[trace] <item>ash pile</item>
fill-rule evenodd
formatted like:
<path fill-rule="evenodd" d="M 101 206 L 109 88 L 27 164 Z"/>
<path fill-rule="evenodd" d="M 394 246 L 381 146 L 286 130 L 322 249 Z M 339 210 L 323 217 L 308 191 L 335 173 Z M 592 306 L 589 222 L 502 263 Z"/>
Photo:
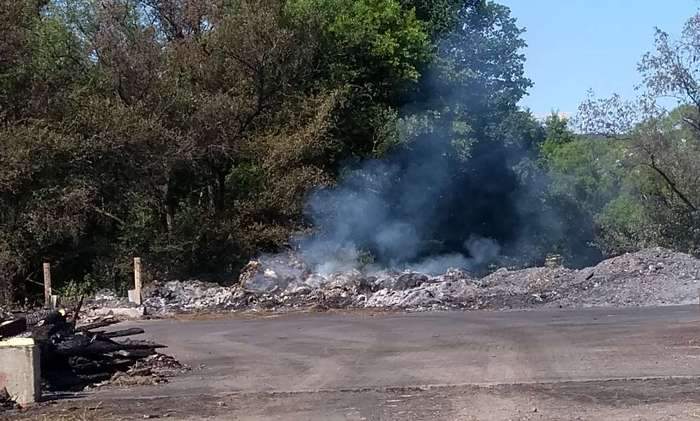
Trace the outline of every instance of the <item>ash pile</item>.
<path fill-rule="evenodd" d="M 360 308 L 395 309 L 418 311 L 459 309 L 472 310 L 528 309 L 543 307 L 569 308 L 602 306 L 609 307 L 697 304 L 700 284 L 700 260 L 692 256 L 660 248 L 652 248 L 606 260 L 593 267 L 575 270 L 559 266 L 548 261 L 548 266 L 516 270 L 500 269 L 480 278 L 461 269 L 451 269 L 442 274 L 434 275 L 411 271 L 380 271 L 364 272 L 353 270 L 324 274 L 314 272 L 293 254 L 282 254 L 253 261 L 244 268 L 237 283 L 227 286 L 197 281 L 155 282 L 146 292 L 144 304 L 150 314 L 169 314 L 183 312 L 253 310 L 283 311 L 293 309 L 337 309 Z"/>
<path fill-rule="evenodd" d="M 103 329 L 120 321 L 113 317 L 98 318 L 82 324 L 77 323 L 82 301 L 76 309 L 70 312 L 63 310 L 44 310 L 27 314 L 14 315 L 0 323 L 0 340 L 16 337 L 32 338 L 39 347 L 41 358 L 41 375 L 44 388 L 50 391 L 75 391 L 98 385 L 109 383 L 124 384 L 129 381 L 140 384 L 165 382 L 173 372 L 184 368 L 171 357 L 156 352 L 166 346 L 145 340 L 121 339 L 144 333 L 144 329 L 134 328 L 108 331 Z"/>

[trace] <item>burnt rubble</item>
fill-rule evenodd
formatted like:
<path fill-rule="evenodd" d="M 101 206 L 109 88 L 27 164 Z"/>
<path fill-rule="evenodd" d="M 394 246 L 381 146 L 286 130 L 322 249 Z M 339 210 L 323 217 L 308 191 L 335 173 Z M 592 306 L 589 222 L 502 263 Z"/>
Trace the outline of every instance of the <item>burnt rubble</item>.
<path fill-rule="evenodd" d="M 456 268 L 436 276 L 415 272 L 376 271 L 368 273 L 352 270 L 327 274 L 314 273 L 292 254 L 283 254 L 250 262 L 242 272 L 238 284 L 226 287 L 217 284 L 194 281 L 154 282 L 147 291 L 144 304 L 150 314 L 248 310 L 266 310 L 281 311 L 293 309 L 372 308 L 420 311 L 458 309 L 525 309 L 543 307 L 637 306 L 685 304 L 697 303 L 700 277 L 700 260 L 689 255 L 658 248 L 653 248 L 608 259 L 593 267 L 577 270 L 553 266 L 516 270 L 500 269 L 484 277 L 478 278 Z"/>
<path fill-rule="evenodd" d="M 20 407 L 12 398 L 8 392 L 6 388 L 0 388 L 0 412 L 5 410 L 9 410 L 20 409 Z"/>
<path fill-rule="evenodd" d="M 89 386 L 110 382 L 127 377 L 149 378 L 154 383 L 162 382 L 170 375 L 173 368 L 183 369 L 173 358 L 155 352 L 166 346 L 149 341 L 131 339 L 127 338 L 144 333 L 143 329 L 135 327 L 109 331 L 104 329 L 120 321 L 115 317 L 102 317 L 77 323 L 82 302 L 73 311 L 59 310 L 44 310 L 21 315 L 16 315 L 0 324 L 0 340 L 16 337 L 32 338 L 40 349 L 41 361 L 41 377 L 46 389 L 52 391 L 81 390 Z"/>

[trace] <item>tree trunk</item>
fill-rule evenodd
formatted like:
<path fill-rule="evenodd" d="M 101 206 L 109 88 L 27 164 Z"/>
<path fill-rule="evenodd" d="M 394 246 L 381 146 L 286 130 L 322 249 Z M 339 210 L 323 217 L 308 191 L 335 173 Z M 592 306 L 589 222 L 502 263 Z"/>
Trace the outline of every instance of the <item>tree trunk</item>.
<path fill-rule="evenodd" d="M 172 237 L 176 207 L 176 200 L 173 196 L 171 185 L 171 180 L 168 176 L 168 180 L 164 187 L 165 219 L 165 226 L 168 238 Z"/>
<path fill-rule="evenodd" d="M 223 211 L 225 207 L 226 187 L 226 177 L 227 171 L 224 169 L 220 169 L 217 173 L 217 186 L 216 209 L 217 213 Z"/>
<path fill-rule="evenodd" d="M 170 205 L 166 205 L 166 216 L 165 214 L 166 221 L 166 228 L 169 239 L 170 238 L 172 237 L 174 218 L 174 212 L 175 214 L 174 206 Z"/>

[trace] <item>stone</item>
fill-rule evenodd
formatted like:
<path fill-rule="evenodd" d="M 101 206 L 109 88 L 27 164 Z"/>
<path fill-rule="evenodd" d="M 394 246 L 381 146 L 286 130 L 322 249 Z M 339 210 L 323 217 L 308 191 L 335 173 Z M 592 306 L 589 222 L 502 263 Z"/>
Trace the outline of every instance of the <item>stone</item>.
<path fill-rule="evenodd" d="M 21 405 L 26 405 L 38 402 L 41 398 L 40 371 L 40 354 L 39 349 L 32 338 L 12 338 L 0 342 L 0 389 L 6 389 L 12 399 Z"/>

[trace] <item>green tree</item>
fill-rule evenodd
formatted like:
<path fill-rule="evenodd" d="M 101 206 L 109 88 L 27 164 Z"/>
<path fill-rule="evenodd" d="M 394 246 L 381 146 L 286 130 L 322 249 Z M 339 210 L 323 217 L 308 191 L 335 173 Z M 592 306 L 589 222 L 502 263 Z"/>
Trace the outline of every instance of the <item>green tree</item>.
<path fill-rule="evenodd" d="M 630 181 L 630 195 L 621 204 L 619 200 L 612 204 L 608 215 L 604 215 L 606 231 L 612 231 L 615 244 L 657 244 L 697 254 L 700 245 L 698 209 L 699 203 L 697 179 L 700 137 L 697 53 L 700 47 L 696 41 L 700 33 L 699 16 L 693 16 L 686 24 L 680 39 L 674 40 L 665 32 L 658 30 L 654 50 L 645 55 L 639 65 L 643 80 L 644 94 L 637 102 L 622 101 L 618 96 L 600 100 L 590 98 L 581 105 L 581 130 L 596 133 L 603 133 L 628 141 L 625 161 L 635 174 Z M 677 99 L 681 105 L 670 112 L 656 105 L 656 98 L 669 96 Z M 624 214 L 632 221 L 645 221 L 634 226 L 623 221 Z M 619 227 L 619 234 L 614 231 Z"/>
<path fill-rule="evenodd" d="M 53 262 L 58 286 L 63 282 L 119 288 L 128 278 L 128 261 L 136 254 L 144 258 L 153 276 L 188 276 L 205 272 L 233 275 L 250 256 L 284 246 L 293 232 L 308 228 L 303 215 L 305 195 L 315 186 L 332 184 L 347 161 L 424 150 L 443 152 L 460 188 L 450 193 L 468 209 L 467 197 L 482 185 L 494 185 L 505 201 L 517 183 L 527 179 L 528 161 L 511 159 L 534 152 L 544 136 L 541 126 L 516 104 L 531 84 L 523 74 L 522 33 L 507 8 L 490 1 L 432 0 L 116 0 L 107 2 L 88 0 L 0 0 L 0 183 L 0 288 L 7 299 L 37 292 L 38 268 L 45 258 Z M 495 181 L 485 169 L 503 169 L 505 176 Z M 464 215 L 447 211 L 449 221 L 459 224 Z"/>
<path fill-rule="evenodd" d="M 404 103 L 406 94 L 414 89 L 421 75 L 421 67 L 430 60 L 431 46 L 425 23 L 417 19 L 414 8 L 403 7 L 398 0 L 363 1 L 339 0 L 294 0 L 286 3 L 286 12 L 295 29 L 318 41 L 316 73 L 310 78 L 326 89 L 341 89 L 345 94 L 337 113 L 337 122 L 334 134 L 342 147 L 331 161 L 352 156 L 359 158 L 374 154 L 383 149 L 382 145 L 392 141 L 392 131 L 386 127 L 395 124 L 395 110 Z M 338 170 L 337 166 L 331 166 L 331 170 Z"/>
<path fill-rule="evenodd" d="M 553 112 L 546 119 L 544 123 L 545 131 L 545 138 L 541 146 L 541 154 L 545 159 L 552 158 L 557 149 L 566 144 L 573 142 L 575 139 L 575 135 L 569 127 L 569 119 Z"/>

